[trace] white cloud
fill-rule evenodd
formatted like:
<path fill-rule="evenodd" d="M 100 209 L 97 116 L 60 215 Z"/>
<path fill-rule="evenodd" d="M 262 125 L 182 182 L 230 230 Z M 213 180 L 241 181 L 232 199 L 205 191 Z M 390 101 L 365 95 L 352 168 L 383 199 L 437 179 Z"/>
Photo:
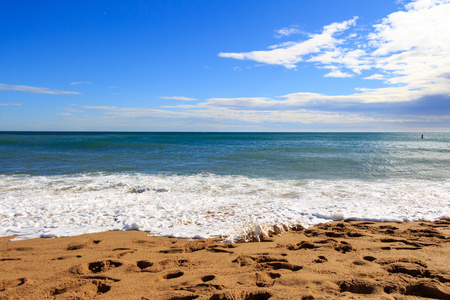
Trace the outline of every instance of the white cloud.
<path fill-rule="evenodd" d="M 371 44 L 375 49 L 372 54 L 375 62 L 375 67 L 384 71 L 391 75 L 387 82 L 394 84 L 407 84 L 412 86 L 421 87 L 425 86 L 444 89 L 449 87 L 443 86 L 445 79 L 439 76 L 450 69 L 450 33 L 450 7 L 450 0 L 418 0 L 405 5 L 406 10 L 393 13 L 384 18 L 380 24 L 375 25 L 375 31 L 369 37 Z"/>
<path fill-rule="evenodd" d="M 330 71 L 325 76 L 342 78 L 362 75 L 362 79 L 375 80 L 384 80 L 386 85 L 381 88 L 355 88 L 355 92 L 343 95 L 328 95 L 317 93 L 298 92 L 272 98 L 264 97 L 211 98 L 203 101 L 155 109 L 128 107 L 102 106 L 85 106 L 81 109 L 102 111 L 100 116 L 86 118 L 86 122 L 91 118 L 96 118 L 99 124 L 106 120 L 113 124 L 113 120 L 121 124 L 134 124 L 138 126 L 144 121 L 155 125 L 161 120 L 165 120 L 164 124 L 226 124 L 265 124 L 268 128 L 277 124 L 334 124 L 338 130 L 340 124 L 349 124 L 349 128 L 365 126 L 370 129 L 373 124 L 396 124 L 391 127 L 400 130 L 408 129 L 413 122 L 417 128 L 428 122 L 440 123 L 435 128 L 448 128 L 450 118 L 446 111 L 450 106 L 445 104 L 450 94 L 450 35 L 445 33 L 450 32 L 450 0 L 418 0 L 406 5 L 404 10 L 390 14 L 371 29 L 371 33 L 364 35 L 351 33 L 344 36 L 343 32 L 355 25 L 356 18 L 340 23 L 334 23 L 324 27 L 321 33 L 309 36 L 308 40 L 297 42 L 293 41 L 272 46 L 266 51 L 258 51 L 227 53 L 220 53 L 219 56 L 245 60 L 251 60 L 265 64 L 280 65 L 290 69 L 295 68 L 300 62 L 313 63 L 319 68 Z M 433 114 L 427 101 L 439 104 L 443 110 Z M 198 99 L 183 97 L 159 97 L 163 99 L 189 101 Z M 364 74 L 364 70 L 371 70 L 370 75 Z M 421 112 L 422 107 L 428 112 Z"/>
<path fill-rule="evenodd" d="M 381 74 L 373 74 L 373 75 L 366 77 L 362 78 L 364 79 L 373 80 L 385 80 L 385 77 Z"/>
<path fill-rule="evenodd" d="M 344 31 L 355 24 L 357 17 L 354 18 L 340 23 L 333 23 L 324 27 L 322 33 L 310 35 L 310 39 L 294 43 L 277 45 L 275 49 L 264 51 L 257 51 L 234 53 L 219 53 L 219 57 L 228 58 L 232 58 L 240 60 L 251 60 L 262 63 L 274 65 L 280 65 L 286 68 L 291 69 L 295 68 L 297 63 L 303 61 L 305 56 L 315 53 L 319 53 L 325 49 L 334 49 L 336 45 L 342 42 L 334 36 Z"/>
<path fill-rule="evenodd" d="M 159 99 L 171 100 L 188 101 L 194 101 L 198 100 L 198 99 L 186 97 L 180 96 L 169 96 L 171 97 L 165 96 L 161 96 L 163 97 L 159 97 Z"/>
<path fill-rule="evenodd" d="M 21 85 L 17 85 L 1 84 L 0 82 L 0 90 L 4 90 L 19 91 L 32 93 L 43 94 L 52 94 L 56 95 L 69 94 L 82 94 L 78 92 L 69 91 L 65 91 L 55 90 L 43 87 L 37 87 Z"/>
<path fill-rule="evenodd" d="M 449 93 L 450 87 L 449 76 L 450 62 L 450 0 L 416 0 L 405 5 L 404 9 L 388 15 L 377 24 L 370 28 L 363 28 L 356 33 L 341 34 L 355 25 L 357 17 L 340 23 L 335 23 L 323 27 L 322 33 L 309 36 L 307 40 L 298 42 L 292 41 L 271 46 L 268 51 L 258 51 L 227 53 L 219 53 L 220 57 L 232 58 L 242 60 L 251 60 L 266 64 L 279 65 L 289 69 L 296 68 L 300 62 L 313 63 L 319 68 L 332 70 L 323 76 L 343 78 L 361 75 L 363 71 L 374 70 L 374 75 L 362 77 L 363 79 L 384 80 L 385 84 L 392 85 L 409 86 L 404 90 L 397 88 L 396 92 L 406 92 L 412 89 L 424 89 L 426 93 L 437 94 Z M 403 96 L 410 99 L 409 94 Z M 342 38 L 337 38 L 340 33 Z"/>
<path fill-rule="evenodd" d="M 92 84 L 92 82 L 73 82 L 71 83 L 70 84 L 70 85 L 74 85 L 85 84 Z"/>
<path fill-rule="evenodd" d="M 277 30 L 275 30 L 275 34 L 274 37 L 279 38 L 280 38 L 291 35 L 300 33 L 301 31 L 297 28 L 299 27 L 294 25 L 290 27 L 285 27 L 281 29 Z"/>
<path fill-rule="evenodd" d="M 353 77 L 353 75 L 351 74 L 346 73 L 341 71 L 342 70 L 336 69 L 324 75 L 324 77 L 344 78 Z"/>
<path fill-rule="evenodd" d="M 289 41 L 287 42 L 286 42 L 279 44 L 272 45 L 267 48 L 269 49 L 286 48 L 293 46 L 297 44 L 297 42 Z"/>

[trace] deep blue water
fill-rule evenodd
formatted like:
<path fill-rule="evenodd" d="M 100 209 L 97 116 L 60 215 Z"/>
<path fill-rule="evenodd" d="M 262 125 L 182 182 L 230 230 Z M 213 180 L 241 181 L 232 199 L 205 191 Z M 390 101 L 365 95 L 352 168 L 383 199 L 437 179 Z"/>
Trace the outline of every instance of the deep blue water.
<path fill-rule="evenodd" d="M 240 175 L 256 178 L 287 179 L 375 179 L 396 178 L 438 180 L 450 178 L 450 133 L 425 133 L 423 140 L 420 133 L 139 133 L 107 132 L 0 132 L 0 174 L 59 175 L 99 172 L 112 173 L 129 173 L 189 175 L 203 173 L 222 175 Z"/>

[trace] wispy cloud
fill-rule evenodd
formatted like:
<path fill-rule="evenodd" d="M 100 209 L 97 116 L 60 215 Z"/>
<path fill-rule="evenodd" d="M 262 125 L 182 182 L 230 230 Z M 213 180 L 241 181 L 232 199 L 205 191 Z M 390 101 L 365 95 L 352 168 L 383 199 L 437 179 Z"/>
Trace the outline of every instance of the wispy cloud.
<path fill-rule="evenodd" d="M 381 74 L 373 74 L 373 75 L 366 77 L 362 78 L 364 79 L 373 80 L 384 80 L 386 79 L 385 76 L 384 76 Z"/>
<path fill-rule="evenodd" d="M 285 44 L 277 45 L 276 49 L 259 51 L 227 53 L 226 52 L 218 53 L 219 57 L 228 58 L 232 58 L 240 60 L 251 60 L 262 63 L 274 65 L 280 65 L 290 69 L 296 68 L 296 64 L 304 60 L 305 56 L 315 53 L 318 53 L 326 49 L 332 49 L 336 48 L 336 45 L 342 43 L 336 36 L 355 24 L 357 17 L 353 17 L 355 18 L 339 23 L 333 23 L 324 27 L 322 33 L 310 35 L 309 40 Z"/>
<path fill-rule="evenodd" d="M 274 37 L 276 38 L 280 38 L 289 36 L 294 34 L 298 34 L 301 33 L 301 32 L 296 25 L 292 25 L 292 26 L 283 28 L 275 31 Z"/>
<path fill-rule="evenodd" d="M 92 84 L 92 82 L 73 82 L 71 83 L 70 84 L 70 85 L 74 85 L 87 84 Z"/>
<path fill-rule="evenodd" d="M 198 99 L 186 97 L 180 96 L 162 96 L 158 98 L 160 99 L 171 100 L 188 101 L 194 101 L 198 100 Z"/>
<path fill-rule="evenodd" d="M 35 87 L 31 86 L 19 85 L 1 84 L 0 82 L 0 90 L 4 90 L 17 91 L 32 93 L 43 94 L 52 94 L 56 95 L 71 94 L 80 94 L 82 93 L 71 91 L 64 91 L 51 89 L 44 87 Z"/>
<path fill-rule="evenodd" d="M 18 103 L 0 103 L 0 106 L 21 106 L 24 104 Z"/>
<path fill-rule="evenodd" d="M 344 78 L 353 77 L 353 75 L 348 73 L 342 72 L 342 71 L 338 69 L 335 69 L 330 72 L 324 75 L 324 77 Z"/>

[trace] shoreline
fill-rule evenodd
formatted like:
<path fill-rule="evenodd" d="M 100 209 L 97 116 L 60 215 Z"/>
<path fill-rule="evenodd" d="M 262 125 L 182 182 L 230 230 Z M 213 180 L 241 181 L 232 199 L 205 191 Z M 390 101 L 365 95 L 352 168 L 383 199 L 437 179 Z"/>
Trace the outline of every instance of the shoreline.
<path fill-rule="evenodd" d="M 450 256 L 450 219 L 443 219 L 436 221 L 376 222 L 345 220 L 316 225 L 305 230 L 300 228 L 262 239 L 261 242 L 233 243 L 220 242 L 220 238 L 206 239 L 187 239 L 151 236 L 145 231 L 111 231 L 50 239 L 39 238 L 14 241 L 9 241 L 10 237 L 0 237 L 0 299 L 230 299 L 325 299 L 332 298 L 355 299 L 414 299 L 418 297 L 434 299 L 450 299 L 450 266 L 447 261 Z"/>

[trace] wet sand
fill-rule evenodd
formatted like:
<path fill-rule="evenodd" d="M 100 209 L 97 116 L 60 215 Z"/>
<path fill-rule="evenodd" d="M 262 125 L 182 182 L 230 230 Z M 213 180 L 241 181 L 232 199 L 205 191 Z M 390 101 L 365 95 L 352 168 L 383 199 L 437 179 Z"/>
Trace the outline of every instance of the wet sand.
<path fill-rule="evenodd" d="M 271 237 L 263 238 L 260 242 L 236 243 L 222 243 L 219 239 L 195 240 L 148 236 L 147 232 L 127 231 L 106 232 L 65 238 L 9 241 L 10 237 L 0 239 L 0 299 L 210 299 L 214 300 L 235 299 L 421 299 L 425 298 L 450 299 L 450 219 L 433 222 L 385 222 L 341 221 L 324 224 L 307 229 L 295 228 L 280 235 L 276 227 Z"/>

